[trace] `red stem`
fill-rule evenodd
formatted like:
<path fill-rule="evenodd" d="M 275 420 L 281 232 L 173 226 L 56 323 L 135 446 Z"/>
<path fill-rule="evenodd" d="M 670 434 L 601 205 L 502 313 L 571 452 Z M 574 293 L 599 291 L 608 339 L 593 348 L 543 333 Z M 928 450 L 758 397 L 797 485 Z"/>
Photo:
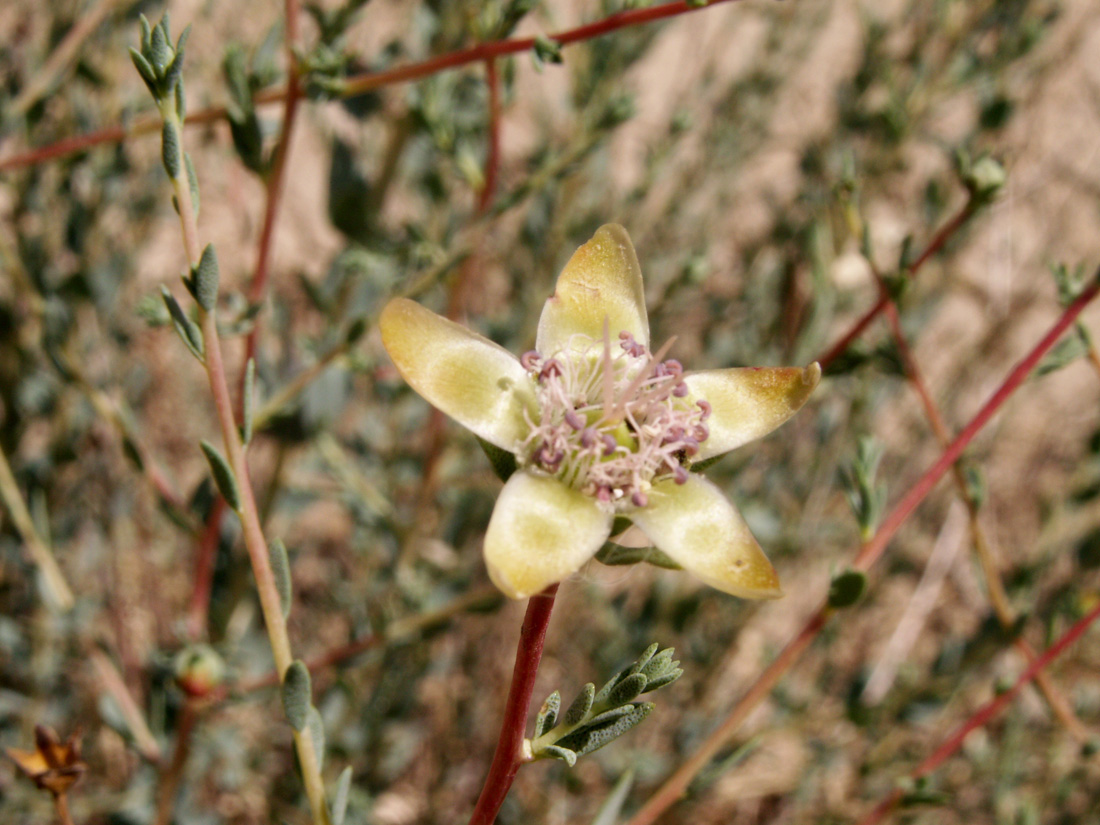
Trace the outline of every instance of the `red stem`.
<path fill-rule="evenodd" d="M 488 775 L 470 820 L 470 825 L 492 825 L 518 770 L 523 761 L 522 746 L 526 731 L 527 717 L 539 664 L 541 660 L 546 632 L 558 587 L 557 583 L 530 599 L 522 627 L 510 689 L 498 743 Z"/>
<path fill-rule="evenodd" d="M 296 58 L 293 50 L 297 40 L 298 0 L 286 0 L 286 38 L 288 61 L 288 81 L 284 101 L 284 110 L 281 133 L 274 152 L 272 167 L 267 181 L 266 204 L 255 269 L 248 290 L 248 299 L 251 304 L 259 303 L 264 297 L 269 279 L 271 250 L 273 242 L 275 224 L 282 197 L 291 141 L 299 103 L 301 99 L 301 86 Z M 255 357 L 260 327 L 258 315 L 246 339 L 243 365 Z M 241 379 L 243 391 L 244 372 L 242 368 Z M 243 406 L 243 392 L 240 401 Z"/>
<path fill-rule="evenodd" d="M 1100 271 L 1092 283 L 1063 313 L 1057 322 L 1027 356 L 1019 362 L 999 388 L 942 454 L 940 458 L 920 479 L 888 515 L 873 538 L 861 549 L 854 562 L 857 568 L 867 570 L 883 553 L 887 545 L 899 528 L 945 473 L 958 459 L 971 441 L 1029 375 L 1038 363 L 1100 290 Z"/>
<path fill-rule="evenodd" d="M 1009 690 L 995 697 L 978 710 L 912 772 L 911 778 L 915 780 L 929 774 L 960 749 L 966 737 L 974 730 L 984 725 L 1003 710 L 1024 686 L 1036 678 L 1048 664 L 1060 655 L 1088 629 L 1100 616 L 1100 604 L 1076 623 L 1026 669 Z M 874 825 L 884 819 L 903 798 L 902 790 L 896 790 L 884 799 L 859 825 Z"/>
<path fill-rule="evenodd" d="M 385 71 L 365 73 L 348 79 L 342 93 L 345 98 L 384 86 L 415 80 L 449 69 L 530 50 L 535 45 L 534 37 L 492 42 L 445 54 L 417 63 Z M 124 140 L 128 136 L 160 132 L 160 118 L 148 117 L 139 120 L 128 128 L 118 126 L 61 141 L 57 143 L 0 159 L 0 171 L 38 163 L 87 149 L 99 144 Z M 649 8 L 618 12 L 598 21 L 549 36 L 563 46 L 605 35 L 620 29 L 700 10 L 735 0 L 712 0 L 707 6 L 694 6 L 684 2 L 675 2 Z M 186 118 L 187 124 L 215 122 L 226 118 L 226 107 L 220 106 L 197 111 Z M 275 102 L 288 96 L 288 88 L 276 87 L 259 93 L 255 99 L 257 103 Z"/>
<path fill-rule="evenodd" d="M 217 496 L 212 505 L 197 547 L 194 580 L 188 611 L 187 626 L 189 635 L 192 640 L 200 640 L 206 635 L 214 569 L 221 531 L 222 520 L 227 506 L 223 498 Z"/>

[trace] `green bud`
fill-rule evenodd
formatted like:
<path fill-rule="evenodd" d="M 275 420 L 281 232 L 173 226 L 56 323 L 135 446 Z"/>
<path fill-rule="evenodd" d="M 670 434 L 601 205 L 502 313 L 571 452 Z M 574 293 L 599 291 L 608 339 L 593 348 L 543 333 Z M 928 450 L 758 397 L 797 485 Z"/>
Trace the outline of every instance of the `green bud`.
<path fill-rule="evenodd" d="M 863 571 L 848 569 L 832 577 L 827 600 L 830 607 L 836 609 L 841 609 L 853 606 L 861 599 L 867 587 L 867 576 Z"/>

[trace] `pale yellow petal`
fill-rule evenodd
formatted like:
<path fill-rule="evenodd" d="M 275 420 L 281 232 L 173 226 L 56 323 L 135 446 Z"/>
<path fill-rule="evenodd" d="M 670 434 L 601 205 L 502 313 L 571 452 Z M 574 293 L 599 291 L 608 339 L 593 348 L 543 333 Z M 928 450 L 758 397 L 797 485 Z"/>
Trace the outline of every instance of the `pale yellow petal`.
<path fill-rule="evenodd" d="M 619 332 L 627 331 L 640 343 L 648 345 L 649 332 L 640 267 L 633 246 L 625 229 L 614 223 L 600 228 L 591 239 L 574 253 L 559 276 L 554 294 L 546 301 L 538 326 L 536 348 L 541 355 L 550 356 L 566 347 L 574 334 L 582 334 L 597 340 L 602 337 L 606 318 L 612 345 L 617 349 Z"/>
<path fill-rule="evenodd" d="M 682 486 L 670 479 L 657 483 L 650 492 L 648 505 L 633 512 L 629 515 L 665 554 L 710 586 L 738 597 L 755 599 L 776 598 L 782 595 L 777 574 L 734 506 L 715 485 L 694 473 Z"/>
<path fill-rule="evenodd" d="M 719 455 L 767 434 L 788 420 L 806 401 L 820 380 L 822 370 L 816 362 L 804 369 L 779 367 L 737 368 L 687 373 L 684 379 L 690 390 L 688 400 L 693 403 L 701 399 L 709 403 L 712 413 L 705 423 L 709 430 L 709 436 L 701 445 L 696 461 Z"/>
<path fill-rule="evenodd" d="M 525 406 L 536 410 L 531 379 L 516 357 L 493 342 L 405 298 L 397 298 L 387 304 L 379 321 L 384 346 L 403 377 L 426 400 L 485 440 L 505 450 L 513 451 L 529 432 L 523 414 Z"/>
<path fill-rule="evenodd" d="M 613 516 L 600 510 L 593 499 L 553 478 L 521 470 L 515 473 L 506 483 L 496 504 L 485 537 L 484 552 L 489 574 L 495 585 L 509 597 L 519 599 L 533 595 L 576 572 L 599 550 L 609 535 Z"/>

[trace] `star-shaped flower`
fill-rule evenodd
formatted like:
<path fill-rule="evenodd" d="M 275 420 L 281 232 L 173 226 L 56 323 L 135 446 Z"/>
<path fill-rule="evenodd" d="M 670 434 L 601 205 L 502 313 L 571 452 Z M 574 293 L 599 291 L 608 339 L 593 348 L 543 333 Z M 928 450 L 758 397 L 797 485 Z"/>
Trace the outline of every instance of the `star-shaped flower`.
<path fill-rule="evenodd" d="M 719 590 L 745 598 L 775 598 L 781 594 L 776 573 L 735 508 L 715 485 L 690 468 L 771 432 L 800 408 L 820 380 L 821 368 L 740 368 L 685 373 L 678 361 L 664 358 L 671 342 L 652 354 L 640 269 L 631 241 L 622 226 L 606 225 L 570 258 L 539 320 L 535 349 L 518 358 L 489 340 L 404 298 L 391 300 L 379 321 L 384 345 L 403 377 L 419 394 L 489 444 L 514 455 L 518 469 L 508 478 L 494 509 L 485 538 L 484 555 L 492 581 L 510 598 L 525 598 L 574 573 L 598 552 L 609 538 L 617 518 L 630 519 L 669 559 Z"/>

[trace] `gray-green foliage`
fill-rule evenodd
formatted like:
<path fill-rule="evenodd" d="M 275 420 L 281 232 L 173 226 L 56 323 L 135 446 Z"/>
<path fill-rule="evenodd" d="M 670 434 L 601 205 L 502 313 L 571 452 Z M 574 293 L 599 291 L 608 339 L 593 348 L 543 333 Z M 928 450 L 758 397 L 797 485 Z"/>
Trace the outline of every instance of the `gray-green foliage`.
<path fill-rule="evenodd" d="M 659 645 L 654 643 L 636 660 L 597 690 L 593 683 L 586 684 L 562 714 L 560 693 L 555 691 L 544 702 L 537 717 L 531 751 L 535 758 L 557 758 L 573 766 L 578 758 L 605 746 L 637 725 L 652 712 L 654 705 L 648 702 L 634 702 L 639 696 L 670 684 L 683 674 L 678 661 L 673 660 L 674 651 L 671 647 L 658 651 Z"/>

